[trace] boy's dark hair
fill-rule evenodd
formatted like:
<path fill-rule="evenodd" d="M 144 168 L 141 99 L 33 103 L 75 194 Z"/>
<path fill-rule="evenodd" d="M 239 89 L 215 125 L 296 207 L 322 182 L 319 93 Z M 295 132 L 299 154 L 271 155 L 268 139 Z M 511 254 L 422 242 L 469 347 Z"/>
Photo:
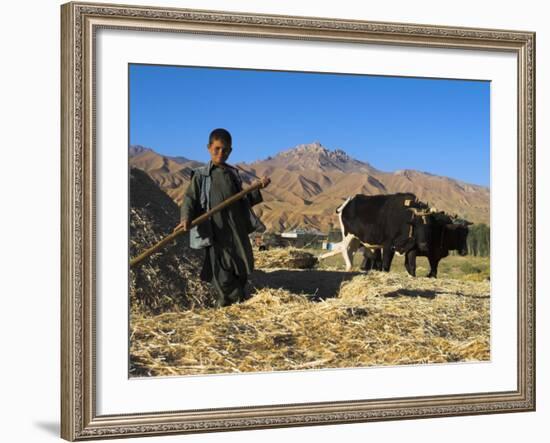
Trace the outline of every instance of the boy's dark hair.
<path fill-rule="evenodd" d="M 210 133 L 209 140 L 208 144 L 211 145 L 214 140 L 220 140 L 224 142 L 226 146 L 232 146 L 232 138 L 230 133 L 226 129 L 220 128 L 216 128 L 218 129 L 215 129 Z"/>

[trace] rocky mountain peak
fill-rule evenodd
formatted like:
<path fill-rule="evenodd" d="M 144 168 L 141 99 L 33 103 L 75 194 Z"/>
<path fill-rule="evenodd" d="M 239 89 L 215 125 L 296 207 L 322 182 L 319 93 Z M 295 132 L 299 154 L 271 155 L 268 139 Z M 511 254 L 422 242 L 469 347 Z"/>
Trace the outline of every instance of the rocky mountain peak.
<path fill-rule="evenodd" d="M 319 169 L 322 171 L 337 170 L 347 172 L 351 170 L 358 171 L 371 167 L 366 163 L 362 162 L 352 158 L 343 150 L 339 148 L 331 150 L 322 145 L 318 140 L 312 143 L 300 144 L 290 149 L 281 152 L 273 158 L 278 163 L 284 163 L 294 170 L 307 169 Z"/>
<path fill-rule="evenodd" d="M 287 150 L 281 152 L 275 157 L 286 157 L 300 155 L 309 155 L 314 154 L 327 155 L 330 151 L 326 148 L 319 142 L 315 141 L 316 142 L 296 145 L 296 146 Z"/>
<path fill-rule="evenodd" d="M 136 156 L 148 151 L 152 152 L 153 150 L 150 148 L 140 145 L 131 145 L 129 148 L 129 153 L 130 157 Z"/>
<path fill-rule="evenodd" d="M 353 160 L 346 152 L 341 149 L 338 148 L 331 152 L 330 151 L 331 156 L 340 161 L 351 161 Z"/>

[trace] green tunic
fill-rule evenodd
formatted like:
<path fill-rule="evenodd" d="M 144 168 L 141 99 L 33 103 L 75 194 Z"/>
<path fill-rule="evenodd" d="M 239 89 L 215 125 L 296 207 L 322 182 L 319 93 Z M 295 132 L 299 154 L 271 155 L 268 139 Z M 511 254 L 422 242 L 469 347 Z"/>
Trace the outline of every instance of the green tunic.
<path fill-rule="evenodd" d="M 247 202 L 240 200 L 212 216 L 211 223 L 213 234 L 213 244 L 205 249 L 205 258 L 200 278 L 214 285 L 218 293 L 218 306 L 225 306 L 238 301 L 242 301 L 245 297 L 244 287 L 247 281 L 247 276 L 254 270 L 254 258 L 247 230 L 248 222 L 248 209 Z M 210 207 L 213 207 L 240 191 L 239 185 L 232 171 L 225 167 L 214 165 L 211 170 Z M 194 214 L 199 193 L 198 182 L 194 177 L 185 194 L 182 210 L 182 218 L 192 219 L 199 214 Z"/>

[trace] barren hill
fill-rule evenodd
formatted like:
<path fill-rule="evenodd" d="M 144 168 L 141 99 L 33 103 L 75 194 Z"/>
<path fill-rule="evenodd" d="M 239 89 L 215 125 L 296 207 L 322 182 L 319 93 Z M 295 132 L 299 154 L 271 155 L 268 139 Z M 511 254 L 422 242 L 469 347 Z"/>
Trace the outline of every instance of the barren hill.
<path fill-rule="evenodd" d="M 240 167 L 259 176 L 268 175 L 273 183 L 263 191 L 264 202 L 254 208 L 269 229 L 278 231 L 299 226 L 308 226 L 326 230 L 330 223 L 337 223 L 334 210 L 348 196 L 360 193 L 368 195 L 401 192 L 412 192 L 432 206 L 450 213 L 455 213 L 474 222 L 489 223 L 489 188 L 465 183 L 454 179 L 413 170 L 403 170 L 392 172 L 380 171 L 368 163 L 353 158 L 340 149 L 330 150 L 317 142 L 309 144 L 302 144 L 261 161 L 239 164 Z M 147 172 L 158 185 L 179 204 L 189 180 L 191 170 L 201 163 L 181 157 L 166 157 L 144 147 L 131 147 L 130 164 Z M 243 173 L 244 180 L 249 182 L 255 179 Z"/>
<path fill-rule="evenodd" d="M 169 157 L 161 155 L 149 148 L 137 145 L 130 146 L 129 157 L 131 166 L 145 171 L 160 187 L 165 192 L 178 204 L 180 204 L 185 189 L 188 185 L 192 169 L 202 165 L 202 163 L 182 157 Z"/>

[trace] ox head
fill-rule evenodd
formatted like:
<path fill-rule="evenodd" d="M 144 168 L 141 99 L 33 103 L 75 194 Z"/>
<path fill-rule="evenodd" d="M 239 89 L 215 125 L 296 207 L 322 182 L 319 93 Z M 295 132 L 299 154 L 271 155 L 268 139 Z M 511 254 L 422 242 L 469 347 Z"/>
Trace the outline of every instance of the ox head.
<path fill-rule="evenodd" d="M 473 223 L 468 221 L 465 219 L 458 217 L 459 216 L 455 214 L 452 218 L 452 223 L 455 225 L 464 226 L 462 227 L 467 227 L 473 224 Z"/>
<path fill-rule="evenodd" d="M 428 208 L 423 209 L 419 209 L 412 207 L 414 208 L 408 208 L 412 216 L 410 221 L 408 222 L 410 226 L 409 237 L 414 237 L 416 246 L 420 252 L 427 253 L 431 242 L 432 232 L 432 217 Z"/>
<path fill-rule="evenodd" d="M 465 219 L 459 218 L 455 215 L 452 219 L 452 223 L 449 225 L 447 225 L 447 230 L 452 232 L 453 243 L 452 247 L 457 250 L 462 257 L 468 253 L 467 242 L 467 238 L 469 231 L 468 225 L 469 226 L 473 224 Z"/>

